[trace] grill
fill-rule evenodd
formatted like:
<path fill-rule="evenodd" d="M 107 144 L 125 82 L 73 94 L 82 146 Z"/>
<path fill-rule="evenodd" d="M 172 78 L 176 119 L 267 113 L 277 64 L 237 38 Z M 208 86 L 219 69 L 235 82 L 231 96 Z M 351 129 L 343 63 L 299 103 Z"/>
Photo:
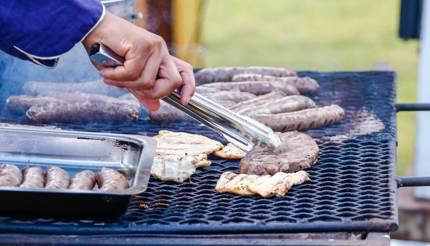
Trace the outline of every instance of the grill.
<path fill-rule="evenodd" d="M 12 233 L 23 232 L 32 233 L 83 234 L 202 233 L 223 233 L 316 232 L 343 231 L 388 232 L 397 229 L 397 211 L 395 197 L 397 186 L 395 179 L 396 130 L 395 85 L 395 74 L 390 72 L 353 72 L 331 73 L 301 72 L 300 76 L 309 76 L 319 80 L 321 87 L 319 94 L 314 97 L 316 102 L 321 105 L 336 103 L 342 106 L 346 111 L 346 120 L 326 128 L 307 131 L 307 133 L 319 139 L 320 155 L 318 163 L 310 170 L 311 181 L 293 188 L 285 197 L 268 199 L 215 193 L 214 188 L 217 180 L 222 172 L 229 171 L 238 172 L 238 162 L 212 159 L 213 163 L 210 167 L 199 169 L 189 182 L 179 184 L 171 182 L 160 182 L 151 178 L 147 192 L 133 198 L 126 214 L 116 221 L 70 221 L 47 218 L 30 218 L 0 217 L 0 231 Z M 221 140 L 216 134 L 192 121 L 169 124 L 156 124 L 148 120 L 142 120 L 138 122 L 114 125 L 105 123 L 83 124 L 56 124 L 62 128 L 67 129 L 155 135 L 160 129 L 165 129 L 198 133 Z M 10 121 L 9 117 L 3 116 L 3 121 Z"/>

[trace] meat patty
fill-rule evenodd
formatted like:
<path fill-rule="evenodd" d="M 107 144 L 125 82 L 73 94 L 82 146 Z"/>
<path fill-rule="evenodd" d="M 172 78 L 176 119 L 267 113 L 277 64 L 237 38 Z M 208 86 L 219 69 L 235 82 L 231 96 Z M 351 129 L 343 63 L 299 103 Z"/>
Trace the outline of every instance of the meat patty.
<path fill-rule="evenodd" d="M 28 167 L 24 168 L 23 172 L 24 174 L 24 180 L 22 184 L 19 186 L 22 188 L 43 188 L 45 183 L 45 178 L 44 173 L 41 167 L 33 166 L 35 167 Z"/>
<path fill-rule="evenodd" d="M 69 173 L 60 167 L 52 166 L 48 168 L 46 178 L 46 184 L 45 188 L 48 189 L 67 189 L 69 186 L 70 182 Z"/>
<path fill-rule="evenodd" d="M 263 95 L 257 97 L 246 101 L 241 102 L 230 108 L 232 110 L 238 113 L 242 113 L 242 110 L 246 110 L 249 108 L 255 108 L 260 105 L 279 99 L 284 97 L 287 95 L 283 92 L 279 91 L 275 91 L 270 93 Z"/>
<path fill-rule="evenodd" d="M 139 109 L 136 105 L 108 100 L 100 100 L 96 98 L 87 100 L 72 102 L 64 102 L 52 101 L 42 105 L 34 105 L 28 109 L 26 115 L 30 120 L 38 122 L 77 122 L 96 121 L 100 120 L 117 122 L 138 120 L 139 114 Z"/>
<path fill-rule="evenodd" d="M 293 86 L 284 83 L 279 81 L 245 81 L 241 82 L 219 82 L 208 84 L 201 87 L 208 88 L 215 88 L 221 91 L 238 90 L 242 92 L 246 92 L 251 93 L 257 95 L 261 95 L 269 93 L 278 90 L 283 92 L 287 95 L 298 95 L 299 91 Z"/>
<path fill-rule="evenodd" d="M 343 109 L 337 105 L 332 105 L 323 107 L 307 109 L 293 112 L 282 113 L 278 114 L 256 114 L 252 115 L 252 118 L 270 127 L 275 131 L 281 132 L 286 131 L 299 130 L 313 128 L 318 128 L 330 124 L 332 124 L 344 118 L 345 117 L 345 113 Z"/>
<path fill-rule="evenodd" d="M 99 187 L 100 190 L 104 192 L 120 192 L 126 190 L 129 186 L 127 178 L 124 175 L 117 171 L 113 169 L 109 168 L 103 168 L 98 172 L 97 176 L 97 180 Z"/>
<path fill-rule="evenodd" d="M 291 132 L 279 133 L 284 146 L 284 148 L 281 153 L 275 153 L 271 148 L 260 146 L 256 146 L 249 152 L 245 156 L 240 162 L 240 173 L 247 174 L 266 175 L 268 174 L 273 175 L 278 172 L 292 172 L 297 171 L 311 167 L 317 161 L 319 148 L 317 144 L 313 138 L 303 133 L 295 131 Z"/>
<path fill-rule="evenodd" d="M 78 172 L 74 177 L 69 188 L 69 189 L 74 190 L 91 190 L 93 189 L 95 185 L 96 179 L 94 172 L 93 172 L 89 170 L 83 170 L 85 171 Z"/>
<path fill-rule="evenodd" d="M 22 181 L 23 177 L 21 171 L 17 166 L 9 164 L 0 164 L 0 187 L 16 187 L 20 185 Z"/>
<path fill-rule="evenodd" d="M 311 99 L 307 97 L 300 95 L 295 95 L 291 96 L 286 96 L 286 97 L 270 101 L 260 105 L 257 107 L 250 107 L 246 109 L 241 110 L 240 113 L 245 115 L 250 116 L 258 114 L 276 114 L 280 113 L 291 112 L 305 109 L 309 108 L 313 108 L 316 106 L 315 102 Z"/>
<path fill-rule="evenodd" d="M 245 73 L 251 73 L 283 77 L 292 76 L 297 76 L 296 72 L 290 69 L 285 68 L 273 67 L 252 66 L 250 67 L 226 67 L 206 68 L 202 69 L 195 74 L 196 82 L 198 84 L 203 84 L 221 81 L 231 81 L 234 75 Z"/>
<path fill-rule="evenodd" d="M 216 184 L 216 191 L 221 193 L 226 192 L 242 195 L 259 195 L 263 197 L 284 196 L 292 186 L 304 183 L 309 180 L 309 174 L 303 170 L 295 173 L 287 173 L 279 172 L 272 176 L 270 175 L 263 175 L 261 176 L 249 174 L 236 174 L 229 172 L 223 173 Z"/>
<path fill-rule="evenodd" d="M 277 77 L 268 75 L 254 74 L 240 74 L 233 76 L 232 81 L 238 81 L 236 82 L 245 81 L 280 81 L 293 86 L 297 88 L 300 93 L 305 93 L 303 94 L 309 93 L 311 94 L 317 92 L 319 88 L 319 85 L 317 81 L 309 77 Z"/>

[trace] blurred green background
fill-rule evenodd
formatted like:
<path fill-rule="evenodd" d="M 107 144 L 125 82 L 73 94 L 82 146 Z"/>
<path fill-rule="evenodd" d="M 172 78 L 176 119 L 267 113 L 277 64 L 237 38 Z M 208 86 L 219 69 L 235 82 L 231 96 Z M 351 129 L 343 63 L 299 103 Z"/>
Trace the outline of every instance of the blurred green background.
<path fill-rule="evenodd" d="M 415 101 L 417 72 L 418 50 L 418 41 L 401 41 L 397 35 L 398 30 L 400 1 L 396 0 L 373 1 L 369 0 L 209 0 L 205 9 L 203 32 L 203 42 L 206 49 L 205 58 L 207 66 L 261 65 L 290 67 L 299 70 L 317 70 L 321 71 L 340 70 L 370 70 L 376 61 L 385 61 L 391 63 L 398 76 L 398 102 L 410 102 Z M 413 160 L 414 152 L 415 124 L 415 113 L 400 113 L 398 117 L 398 132 L 399 136 L 398 157 L 398 174 L 405 174 Z"/>

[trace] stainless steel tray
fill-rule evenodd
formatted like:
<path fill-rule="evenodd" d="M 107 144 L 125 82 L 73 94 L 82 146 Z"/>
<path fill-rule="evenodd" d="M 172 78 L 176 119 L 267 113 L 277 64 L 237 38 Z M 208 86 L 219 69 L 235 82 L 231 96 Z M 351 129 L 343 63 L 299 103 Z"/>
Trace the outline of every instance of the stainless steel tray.
<path fill-rule="evenodd" d="M 156 142 L 151 138 L 138 135 L 115 134 L 69 131 L 55 129 L 7 127 L 0 127 L 0 162 L 14 164 L 21 168 L 28 166 L 39 166 L 43 167 L 58 166 L 68 171 L 71 177 L 75 173 L 82 170 L 91 170 L 96 171 L 104 167 L 108 167 L 120 170 L 128 175 L 130 188 L 122 192 L 114 193 L 107 193 L 96 190 L 88 191 L 57 190 L 37 189 L 25 189 L 17 187 L 0 187 L 0 195 L 5 202 L 0 202 L 0 214 L 5 215 L 25 215 L 75 217 L 85 218 L 90 217 L 117 217 L 126 211 L 131 196 L 146 191 L 156 146 Z"/>

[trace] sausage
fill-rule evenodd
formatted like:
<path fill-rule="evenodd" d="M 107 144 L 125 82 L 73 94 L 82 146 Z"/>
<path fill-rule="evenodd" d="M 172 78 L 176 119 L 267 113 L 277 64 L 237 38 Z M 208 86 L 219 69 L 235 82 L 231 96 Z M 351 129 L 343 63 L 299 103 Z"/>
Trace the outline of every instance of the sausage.
<path fill-rule="evenodd" d="M 297 88 L 300 93 L 307 93 L 312 94 L 318 91 L 319 87 L 319 85 L 317 81 L 309 77 L 277 77 L 268 75 L 254 74 L 239 74 L 234 76 L 233 75 L 232 81 L 240 82 L 241 81 L 280 81 L 293 86 Z"/>
<path fill-rule="evenodd" d="M 205 68 L 195 73 L 196 84 L 203 84 L 222 81 L 231 81 L 234 75 L 245 73 L 253 73 L 257 74 L 277 76 L 278 77 L 297 76 L 296 72 L 286 68 L 274 67 L 253 66 L 249 67 L 227 67 Z"/>
<path fill-rule="evenodd" d="M 232 101 L 237 103 L 240 102 L 244 101 L 249 100 L 256 97 L 257 96 L 251 93 L 238 91 L 217 91 L 219 92 L 209 93 L 203 93 L 201 94 L 211 100 L 218 102 L 227 100 L 228 101 Z"/>
<path fill-rule="evenodd" d="M 23 177 L 21 171 L 17 166 L 9 164 L 0 164 L 0 187 L 16 187 L 20 185 L 22 181 Z"/>
<path fill-rule="evenodd" d="M 61 100 L 51 97 L 47 96 L 43 96 L 37 97 L 25 95 L 22 95 L 18 96 L 11 96 L 7 98 L 6 103 L 8 110 L 14 113 L 23 114 L 32 106 L 35 105 L 41 105 L 55 101 L 61 101 Z"/>
<path fill-rule="evenodd" d="M 65 82 L 26 82 L 23 86 L 23 90 L 24 94 L 36 96 L 39 95 L 51 95 L 54 93 L 73 93 L 77 92 L 93 94 L 98 94 L 111 96 L 115 97 L 120 96 L 128 92 L 123 89 L 105 84 L 102 80 L 96 80 L 98 81 L 80 82 L 71 83 Z"/>
<path fill-rule="evenodd" d="M 96 179 L 94 172 L 93 172 L 89 170 L 83 170 L 85 171 L 78 172 L 74 177 L 69 188 L 69 189 L 74 190 L 91 190 L 93 189 L 95 185 Z"/>
<path fill-rule="evenodd" d="M 282 98 L 286 96 L 284 92 L 279 91 L 275 91 L 264 95 L 258 96 L 252 99 L 238 103 L 230 109 L 240 114 L 242 110 L 245 110 L 249 108 L 254 108 L 260 105 L 264 104 L 268 102 Z"/>
<path fill-rule="evenodd" d="M 122 191 L 128 188 L 128 183 L 127 179 L 124 175 L 117 171 L 113 169 L 109 168 L 103 168 L 98 172 L 97 176 L 97 180 L 99 188 L 101 191 L 110 192 L 115 192 Z"/>
<path fill-rule="evenodd" d="M 256 114 L 251 117 L 256 120 L 261 122 L 272 128 L 273 130 L 281 132 L 287 131 L 298 130 L 313 128 L 318 128 L 322 126 L 334 123 L 344 118 L 345 117 L 345 113 L 343 109 L 337 105 L 324 106 L 326 107 L 308 109 L 292 112 L 276 114 Z"/>
<path fill-rule="evenodd" d="M 261 95 L 266 94 L 272 92 L 276 90 L 282 91 L 288 95 L 298 95 L 299 91 L 293 86 L 280 81 L 244 81 L 242 82 L 219 82 L 208 84 L 201 87 L 208 88 L 215 88 L 221 91 L 238 90 L 244 92 L 248 92 L 257 95 Z"/>
<path fill-rule="evenodd" d="M 307 97 L 300 95 L 292 95 L 294 96 L 289 96 L 275 100 L 267 102 L 257 107 L 250 107 L 241 111 L 241 114 L 245 115 L 250 116 L 257 114 L 276 114 L 280 113 L 291 112 L 305 109 L 309 108 L 313 108 L 316 106 L 315 102 L 311 99 Z"/>
<path fill-rule="evenodd" d="M 47 171 L 46 184 L 45 188 L 48 189 L 67 189 L 69 185 L 70 181 L 70 180 L 68 172 L 63 169 L 59 167 L 54 166 L 50 166 Z"/>
<path fill-rule="evenodd" d="M 43 188 L 45 183 L 45 179 L 43 170 L 39 167 L 35 166 L 36 167 L 30 167 L 24 168 L 23 172 L 24 174 L 24 180 L 22 184 L 19 186 L 22 188 Z"/>
<path fill-rule="evenodd" d="M 183 120 L 188 116 L 185 113 L 165 102 L 161 101 L 160 103 L 160 107 L 157 111 L 153 112 L 149 112 L 149 115 L 150 119 L 159 122 L 175 122 Z"/>
<path fill-rule="evenodd" d="M 96 121 L 98 120 L 120 122 L 137 120 L 139 117 L 139 107 L 137 107 L 133 104 L 126 103 L 109 100 L 100 100 L 97 98 L 87 100 L 72 102 L 64 102 L 53 101 L 40 105 L 34 105 L 27 110 L 26 115 L 30 120 L 38 122 L 79 122 Z"/>

